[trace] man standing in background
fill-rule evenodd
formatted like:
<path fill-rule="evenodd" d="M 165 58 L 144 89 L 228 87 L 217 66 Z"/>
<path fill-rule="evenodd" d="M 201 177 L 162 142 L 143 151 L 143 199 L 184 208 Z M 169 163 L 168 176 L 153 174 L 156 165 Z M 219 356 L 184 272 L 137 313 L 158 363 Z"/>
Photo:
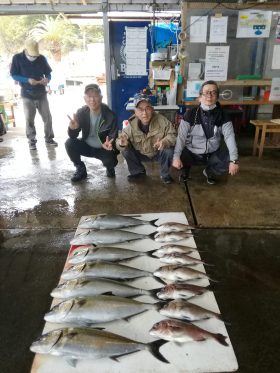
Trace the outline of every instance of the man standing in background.
<path fill-rule="evenodd" d="M 36 129 L 34 124 L 36 112 L 38 110 L 44 123 L 45 141 L 46 145 L 57 146 L 58 144 L 53 140 L 54 136 L 52 125 L 52 118 L 47 97 L 46 87 L 51 78 L 51 72 L 52 70 L 44 56 L 39 53 L 38 43 L 30 38 L 26 40 L 24 50 L 20 53 L 14 55 L 11 66 L 10 73 L 12 77 L 15 81 L 18 81 L 21 87 L 21 93 L 26 123 L 26 135 L 28 139 L 30 150 L 36 150 Z"/>

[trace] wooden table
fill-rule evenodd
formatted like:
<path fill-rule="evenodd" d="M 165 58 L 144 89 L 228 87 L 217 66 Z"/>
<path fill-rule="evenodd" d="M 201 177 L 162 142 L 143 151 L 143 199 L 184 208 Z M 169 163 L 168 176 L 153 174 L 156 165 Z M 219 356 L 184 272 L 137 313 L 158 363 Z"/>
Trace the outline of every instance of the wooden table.
<path fill-rule="evenodd" d="M 265 148 L 280 148 L 280 141 L 274 143 L 270 142 L 266 142 L 266 136 L 267 134 L 276 133 L 280 133 L 280 122 L 278 123 L 273 122 L 269 120 L 251 120 L 250 123 L 254 125 L 256 128 L 254 143 L 253 148 L 253 155 L 257 155 L 257 149 L 259 149 L 259 153 L 258 156 L 259 160 L 262 156 L 263 150 Z"/>

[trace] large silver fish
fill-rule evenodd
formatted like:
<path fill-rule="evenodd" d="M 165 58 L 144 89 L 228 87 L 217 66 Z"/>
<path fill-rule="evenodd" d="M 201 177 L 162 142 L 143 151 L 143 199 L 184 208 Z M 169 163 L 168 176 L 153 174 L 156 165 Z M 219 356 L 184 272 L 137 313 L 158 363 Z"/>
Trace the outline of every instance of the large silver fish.
<path fill-rule="evenodd" d="M 193 234 L 188 232 L 172 232 L 168 233 L 158 233 L 154 234 L 154 240 L 157 242 L 163 243 L 172 242 L 183 240 L 188 238 L 193 237 Z"/>
<path fill-rule="evenodd" d="M 206 309 L 202 307 L 183 300 L 174 300 L 162 306 L 164 307 L 158 312 L 163 315 L 172 318 L 180 319 L 186 321 L 190 322 L 204 320 L 211 318 L 216 318 L 214 319 L 222 320 L 221 315 L 212 311 Z"/>
<path fill-rule="evenodd" d="M 194 227 L 187 224 L 185 224 L 174 222 L 166 222 L 168 223 L 163 223 L 157 226 L 156 230 L 160 233 L 180 232 L 186 231 L 188 230 L 195 229 Z"/>
<path fill-rule="evenodd" d="M 78 228 L 95 229 L 117 229 L 136 226 L 143 225 L 149 225 L 156 226 L 155 223 L 158 219 L 150 220 L 152 221 L 147 221 L 128 216 L 118 215 L 111 215 L 99 214 L 101 215 L 91 216 L 86 218 L 79 224 Z"/>
<path fill-rule="evenodd" d="M 124 297 L 133 297 L 143 295 L 154 295 L 158 289 L 152 290 L 146 290 L 134 287 L 125 283 L 103 278 L 79 278 L 77 279 L 70 280 L 58 286 L 51 292 L 51 296 L 55 298 L 65 299 L 68 298 L 77 297 L 92 296 L 108 294 Z"/>
<path fill-rule="evenodd" d="M 168 244 L 160 247 L 160 248 L 153 252 L 153 256 L 159 257 L 159 258 L 164 256 L 165 255 L 173 253 L 177 253 L 190 254 L 193 252 L 197 252 L 199 251 L 195 248 L 190 247 L 188 246 L 172 244 Z"/>
<path fill-rule="evenodd" d="M 195 325 L 176 320 L 166 319 L 154 324 L 149 333 L 153 336 L 164 339 L 168 341 L 173 341 L 179 343 L 183 343 L 193 341 L 204 341 L 208 339 L 213 339 L 225 346 L 229 346 L 226 340 L 227 337 L 219 333 L 212 333 Z"/>
<path fill-rule="evenodd" d="M 116 320 L 125 319 L 149 310 L 159 310 L 159 304 L 142 303 L 132 299 L 122 297 L 106 295 L 98 295 L 100 296 L 77 298 L 73 298 L 66 300 L 55 306 L 44 316 L 44 319 L 49 322 L 58 323 L 69 323 L 77 325 L 89 326 L 98 323 L 104 323 Z"/>
<path fill-rule="evenodd" d="M 131 232 L 120 230 L 115 230 L 102 230 L 83 232 L 78 234 L 70 241 L 71 245 L 87 245 L 91 244 L 98 245 L 107 245 L 135 240 L 150 238 L 154 238 L 154 233 L 149 235 L 139 234 Z"/>
<path fill-rule="evenodd" d="M 33 353 L 48 354 L 64 357 L 71 366 L 75 367 L 78 361 L 84 359 L 92 359 L 109 358 L 117 360 L 117 358 L 134 352 L 146 350 L 150 352 L 155 358 L 165 363 L 169 363 L 159 351 L 159 348 L 167 341 L 159 340 L 147 344 L 135 341 L 106 331 L 88 328 L 76 328 L 70 327 L 55 330 L 43 335 L 33 342 L 30 348 Z"/>
<path fill-rule="evenodd" d="M 208 264 L 201 260 L 196 258 L 194 258 L 186 254 L 176 252 L 176 253 L 167 254 L 161 257 L 160 260 L 161 262 L 169 264 L 188 265 L 192 265 L 201 264 L 208 265 Z"/>
<path fill-rule="evenodd" d="M 115 279 L 126 279 L 142 277 L 148 276 L 152 276 L 151 272 L 141 270 L 123 265 L 110 262 L 100 261 L 94 262 L 88 262 L 72 266 L 62 272 L 61 279 L 67 280 L 84 277 L 93 277 Z"/>
<path fill-rule="evenodd" d="M 195 270 L 191 268 L 186 266 L 172 265 L 167 265 L 161 267 L 154 272 L 154 276 L 162 278 L 165 280 L 178 281 L 185 281 L 197 279 L 208 279 L 213 281 L 212 279 L 203 272 Z"/>
<path fill-rule="evenodd" d="M 151 253 L 147 252 L 143 252 L 126 249 L 122 248 L 114 247 L 96 247 L 92 245 L 88 245 L 86 246 L 82 246 L 75 249 L 70 257 L 68 261 L 71 264 L 76 264 L 84 262 L 97 260 L 114 261 L 119 261 L 134 258 L 134 257 L 146 255 L 151 256 Z"/>
<path fill-rule="evenodd" d="M 158 298 L 163 300 L 172 299 L 189 299 L 199 295 L 201 295 L 209 291 L 208 287 L 204 287 L 196 285 L 184 283 L 173 283 L 167 285 L 163 287 L 157 292 L 157 296 Z"/>

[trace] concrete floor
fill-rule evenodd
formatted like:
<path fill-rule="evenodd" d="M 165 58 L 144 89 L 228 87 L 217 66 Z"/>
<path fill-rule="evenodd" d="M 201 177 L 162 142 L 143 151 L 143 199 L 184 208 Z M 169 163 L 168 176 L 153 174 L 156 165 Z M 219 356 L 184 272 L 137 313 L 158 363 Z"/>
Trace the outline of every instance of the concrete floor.
<path fill-rule="evenodd" d="M 24 123 L 20 105 L 17 110 L 17 127 L 9 129 L 0 146 L 1 201 L 0 208 L 0 357 L 0 373 L 29 373 L 34 355 L 29 350 L 29 346 L 40 334 L 44 325 L 43 316 L 49 309 L 51 302 L 50 292 L 58 282 L 69 248 L 69 243 L 81 216 L 99 213 L 117 213 L 184 212 L 190 223 L 197 225 L 196 242 L 202 253 L 202 259 L 215 265 L 206 270 L 220 281 L 213 285 L 217 301 L 224 319 L 231 323 L 227 327 L 240 367 L 239 372 L 246 373 L 252 372 L 269 373 L 279 372 L 279 342 L 280 328 L 278 320 L 280 301 L 280 257 L 279 253 L 280 225 L 279 192 L 280 176 L 279 164 L 280 154 L 278 150 L 265 151 L 262 161 L 251 156 L 253 136 L 253 130 L 249 127 L 237 137 L 240 150 L 241 170 L 240 174 L 214 186 L 206 185 L 201 168 L 195 169 L 187 186 L 177 183 L 165 186 L 159 181 L 157 165 L 147 165 L 148 178 L 143 182 L 128 184 L 126 177 L 128 173 L 126 165 L 121 158 L 116 169 L 116 180 L 108 179 L 100 162 L 87 159 L 89 179 L 74 185 L 69 181 L 74 169 L 64 150 L 68 121 L 66 116 L 76 109 L 65 95 L 50 98 L 54 120 L 54 129 L 59 148 L 47 148 L 44 143 L 41 122 L 37 117 L 36 127 L 38 131 L 38 151 L 29 151 L 24 132 Z"/>

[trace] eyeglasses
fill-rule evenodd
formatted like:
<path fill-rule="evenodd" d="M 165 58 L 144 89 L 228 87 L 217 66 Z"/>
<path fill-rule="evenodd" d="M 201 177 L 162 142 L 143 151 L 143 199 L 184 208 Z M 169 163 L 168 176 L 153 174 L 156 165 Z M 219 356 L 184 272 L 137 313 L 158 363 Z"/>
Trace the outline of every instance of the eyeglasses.
<path fill-rule="evenodd" d="M 145 113 L 150 112 L 153 110 L 153 107 L 149 106 L 148 106 L 144 108 L 136 108 L 137 111 L 142 114 L 142 113 L 147 112 Z"/>
<path fill-rule="evenodd" d="M 217 93 L 219 93 L 215 90 L 211 91 L 204 92 L 203 91 L 202 96 L 217 96 Z"/>

